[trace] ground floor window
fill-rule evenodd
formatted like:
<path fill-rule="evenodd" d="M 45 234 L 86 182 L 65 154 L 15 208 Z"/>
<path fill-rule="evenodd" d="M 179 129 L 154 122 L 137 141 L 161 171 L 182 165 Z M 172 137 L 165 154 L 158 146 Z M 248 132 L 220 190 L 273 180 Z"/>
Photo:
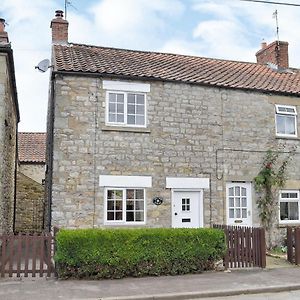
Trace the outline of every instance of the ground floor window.
<path fill-rule="evenodd" d="M 141 223 L 145 222 L 145 189 L 121 188 L 113 188 L 111 189 L 107 188 L 105 193 L 106 213 L 106 222 L 131 223 Z"/>
<path fill-rule="evenodd" d="M 300 209 L 299 202 L 299 191 L 297 190 L 292 190 L 286 191 L 288 190 L 283 190 L 281 191 L 280 192 L 279 198 L 280 210 L 280 223 L 291 223 L 299 221 L 299 207 Z"/>

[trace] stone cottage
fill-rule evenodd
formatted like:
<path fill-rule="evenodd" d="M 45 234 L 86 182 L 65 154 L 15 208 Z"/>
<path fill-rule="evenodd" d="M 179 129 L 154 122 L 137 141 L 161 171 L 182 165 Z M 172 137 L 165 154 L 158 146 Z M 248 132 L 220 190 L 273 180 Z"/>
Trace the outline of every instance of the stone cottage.
<path fill-rule="evenodd" d="M 19 114 L 17 94 L 14 65 L 13 52 L 9 42 L 7 33 L 5 30 L 5 20 L 0 17 L 0 158 L 0 233 L 13 231 L 14 218 L 15 200 L 16 177 L 17 159 L 17 155 L 16 151 L 17 147 L 17 130 L 19 119 Z"/>
<path fill-rule="evenodd" d="M 268 45 L 264 43 L 256 54 L 258 63 L 251 63 L 172 54 L 100 47 L 68 42 L 68 23 L 59 11 L 51 23 L 52 32 L 53 68 L 51 78 L 48 117 L 48 147 L 46 180 L 48 199 L 48 225 L 71 228 L 124 226 L 155 227 L 195 227 L 210 226 L 214 223 L 242 225 L 259 225 L 259 221 L 253 179 L 258 173 L 262 165 L 262 161 L 268 149 L 284 149 L 287 153 L 299 144 L 300 80 L 300 71 L 288 66 L 288 43 L 278 41 Z M 278 228 L 291 224 L 300 224 L 300 172 L 299 168 L 300 156 L 298 152 L 288 170 L 289 179 L 278 200 Z"/>
<path fill-rule="evenodd" d="M 15 228 L 15 232 L 41 232 L 44 227 L 44 194 L 45 166 L 46 144 L 46 133 L 42 132 L 20 132 L 18 135 L 18 162 L 17 185 L 16 205 Z"/>

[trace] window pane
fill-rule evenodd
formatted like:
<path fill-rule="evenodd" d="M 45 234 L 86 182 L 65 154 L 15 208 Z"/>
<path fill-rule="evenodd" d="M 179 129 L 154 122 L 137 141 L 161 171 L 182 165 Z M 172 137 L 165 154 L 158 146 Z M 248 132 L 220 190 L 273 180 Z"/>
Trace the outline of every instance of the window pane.
<path fill-rule="evenodd" d="M 124 123 L 124 115 L 122 114 L 117 114 L 117 122 Z"/>
<path fill-rule="evenodd" d="M 134 212 L 126 212 L 126 221 L 129 222 L 133 222 L 134 220 Z"/>
<path fill-rule="evenodd" d="M 135 116 L 131 115 L 128 115 L 127 119 L 127 123 L 130 124 L 135 124 Z"/>
<path fill-rule="evenodd" d="M 139 125 L 144 125 L 145 121 L 144 116 L 136 116 L 136 124 Z"/>
<path fill-rule="evenodd" d="M 229 207 L 234 207 L 234 198 L 233 197 L 229 197 Z"/>
<path fill-rule="evenodd" d="M 107 204 L 107 210 L 114 210 L 114 201 L 108 201 Z"/>
<path fill-rule="evenodd" d="M 138 93 L 137 98 L 137 104 L 142 104 L 143 106 L 145 102 L 144 97 L 145 99 L 144 95 L 139 95 Z"/>
<path fill-rule="evenodd" d="M 241 188 L 242 192 L 242 196 L 246 196 L 246 188 L 241 187 L 243 188 Z"/>
<path fill-rule="evenodd" d="M 109 93 L 109 102 L 116 102 L 116 94 L 114 93 Z"/>
<path fill-rule="evenodd" d="M 117 201 L 119 200 L 115 201 L 115 209 L 118 210 L 122 210 L 122 201 Z"/>
<path fill-rule="evenodd" d="M 115 213 L 116 217 L 116 220 L 122 220 L 122 212 L 117 212 Z"/>
<path fill-rule="evenodd" d="M 240 209 L 236 209 L 236 218 L 241 218 L 241 210 Z"/>
<path fill-rule="evenodd" d="M 233 187 L 231 188 L 229 188 L 229 196 L 234 196 Z"/>
<path fill-rule="evenodd" d="M 280 220 L 288 220 L 288 203 L 286 202 L 281 202 L 280 205 Z"/>
<path fill-rule="evenodd" d="M 124 105 L 122 104 L 117 104 L 117 112 L 123 114 L 124 112 Z"/>
<path fill-rule="evenodd" d="M 144 115 L 144 106 L 142 105 L 137 105 L 136 108 L 136 113 L 142 115 Z"/>
<path fill-rule="evenodd" d="M 129 199 L 134 199 L 134 190 L 132 189 L 127 189 L 126 192 L 126 198 Z"/>
<path fill-rule="evenodd" d="M 185 211 L 186 210 L 185 207 L 186 209 L 185 205 L 182 205 L 182 211 Z"/>
<path fill-rule="evenodd" d="M 276 123 L 277 129 L 276 127 L 277 133 L 281 134 L 285 134 L 285 116 L 281 115 L 276 115 Z"/>
<path fill-rule="evenodd" d="M 140 189 L 136 190 L 136 199 L 144 199 L 144 190 L 143 189 Z"/>
<path fill-rule="evenodd" d="M 298 202 L 289 202 L 289 220 L 299 220 L 298 209 Z"/>
<path fill-rule="evenodd" d="M 116 107 L 114 103 L 110 103 L 109 106 L 109 112 L 111 113 L 115 113 L 116 111 L 115 107 L 116 109 Z"/>
<path fill-rule="evenodd" d="M 240 187 L 235 187 L 235 196 L 240 196 Z"/>
<path fill-rule="evenodd" d="M 128 94 L 127 98 L 127 102 L 133 104 L 135 103 L 135 94 Z"/>
<path fill-rule="evenodd" d="M 122 199 L 123 197 L 123 191 L 121 190 L 116 190 L 114 191 L 115 197 L 115 199 Z"/>
<path fill-rule="evenodd" d="M 114 191 L 112 190 L 107 190 L 107 199 L 112 199 L 114 198 L 113 194 L 114 196 Z"/>
<path fill-rule="evenodd" d="M 107 215 L 107 220 L 114 220 L 114 212 L 108 212 Z"/>
<path fill-rule="evenodd" d="M 242 207 L 247 207 L 247 198 L 243 197 L 242 200 Z"/>
<path fill-rule="evenodd" d="M 144 201 L 136 201 L 136 210 L 144 210 Z"/>
<path fill-rule="evenodd" d="M 136 212 L 135 215 L 135 221 L 143 222 L 144 220 L 144 212 Z"/>
<path fill-rule="evenodd" d="M 235 201 L 235 205 L 236 207 L 240 207 L 241 206 L 240 203 L 240 198 L 236 198 Z"/>
<path fill-rule="evenodd" d="M 110 113 L 109 116 L 109 122 L 115 122 L 116 120 L 116 114 L 114 114 Z"/>
<path fill-rule="evenodd" d="M 286 127 L 286 134 L 290 134 L 294 135 L 295 133 L 295 116 L 287 116 L 285 117 L 286 121 L 285 125 Z"/>
<path fill-rule="evenodd" d="M 130 114 L 135 114 L 135 105 L 129 104 L 127 106 L 127 113 Z"/>
<path fill-rule="evenodd" d="M 229 218 L 234 218 L 234 209 L 229 209 Z"/>
<path fill-rule="evenodd" d="M 242 209 L 242 218 L 247 218 L 247 209 Z"/>
<path fill-rule="evenodd" d="M 134 210 L 134 201 L 127 201 L 126 204 L 126 210 Z"/>

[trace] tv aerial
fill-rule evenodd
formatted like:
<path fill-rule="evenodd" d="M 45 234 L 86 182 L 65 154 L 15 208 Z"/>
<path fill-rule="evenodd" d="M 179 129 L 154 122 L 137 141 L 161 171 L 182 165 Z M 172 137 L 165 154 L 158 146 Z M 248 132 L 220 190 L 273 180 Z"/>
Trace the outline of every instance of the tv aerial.
<path fill-rule="evenodd" d="M 43 73 L 47 71 L 49 67 L 50 69 L 50 66 L 51 68 L 49 59 L 45 59 L 41 61 L 40 61 L 36 67 L 35 65 L 35 69 L 39 69 L 38 70 Z"/>

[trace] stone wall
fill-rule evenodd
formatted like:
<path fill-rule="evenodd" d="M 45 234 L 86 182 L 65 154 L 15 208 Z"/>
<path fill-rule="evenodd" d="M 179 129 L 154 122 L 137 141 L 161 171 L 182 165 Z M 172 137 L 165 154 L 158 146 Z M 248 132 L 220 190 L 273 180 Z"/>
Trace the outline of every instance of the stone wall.
<path fill-rule="evenodd" d="M 55 99 L 52 204 L 52 224 L 61 227 L 103 227 L 103 217 L 104 189 L 99 187 L 99 175 L 145 175 L 152 176 L 152 188 L 147 189 L 147 226 L 156 227 L 171 227 L 171 190 L 166 188 L 166 177 L 202 177 L 211 178 L 211 190 L 204 190 L 204 225 L 208 226 L 213 223 L 226 223 L 226 210 L 225 191 L 226 181 L 252 181 L 259 171 L 265 151 L 282 144 L 287 144 L 287 150 L 298 143 L 298 139 L 279 139 L 275 137 L 275 116 L 274 103 L 296 105 L 299 112 L 300 108 L 297 98 L 270 95 L 266 94 L 208 87 L 179 83 L 150 82 L 152 90 L 147 95 L 147 112 L 148 124 L 146 129 L 128 129 L 105 126 L 105 92 L 102 88 L 102 80 L 98 78 L 85 78 L 66 76 L 56 78 Z M 289 170 L 290 178 L 300 187 L 300 173 L 295 166 L 300 163 L 300 155 L 296 155 L 295 162 Z M 255 193 L 253 189 L 253 225 L 259 225 L 255 202 Z M 152 196 L 162 196 L 165 200 L 161 206 L 152 205 Z"/>
<path fill-rule="evenodd" d="M 19 166 L 19 172 L 20 172 L 39 183 L 42 184 L 44 179 L 45 179 L 45 164 L 43 163 L 20 163 Z"/>
<path fill-rule="evenodd" d="M 1 156 L 0 165 L 0 232 L 11 232 L 13 229 L 14 205 L 15 191 L 15 181 L 16 159 L 16 142 L 17 122 L 16 109 L 13 101 L 10 78 L 7 65 L 8 63 L 8 59 L 6 54 L 0 53 L 0 158 Z"/>
<path fill-rule="evenodd" d="M 16 232 L 41 232 L 43 229 L 44 202 L 44 187 L 39 183 L 25 175 L 19 172 L 18 171 L 17 178 L 17 193 L 16 206 L 15 229 Z"/>

